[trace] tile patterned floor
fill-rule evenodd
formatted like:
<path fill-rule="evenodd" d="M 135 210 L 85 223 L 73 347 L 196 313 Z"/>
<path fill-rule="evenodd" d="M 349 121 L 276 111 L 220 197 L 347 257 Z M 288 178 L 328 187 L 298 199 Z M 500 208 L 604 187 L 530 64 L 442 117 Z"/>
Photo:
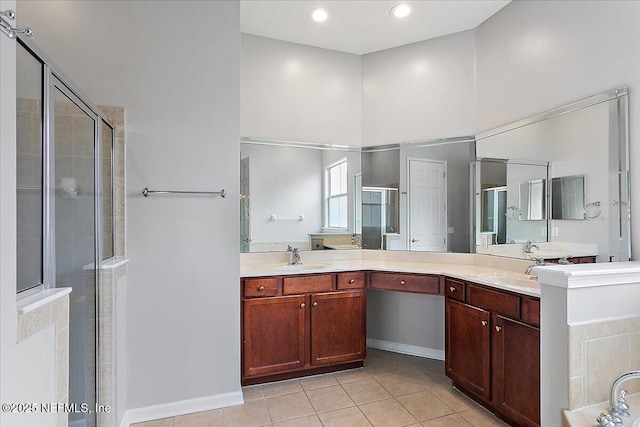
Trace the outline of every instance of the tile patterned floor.
<path fill-rule="evenodd" d="M 387 427 L 402 426 L 445 427 L 486 427 L 507 425 L 482 408 L 470 399 L 451 387 L 451 382 L 444 374 L 444 362 L 404 355 L 368 348 L 365 368 L 243 388 L 245 404 L 238 406 L 163 419 L 132 425 L 132 427 L 247 427 L 255 426 L 292 427 L 357 427 L 362 426 Z"/>

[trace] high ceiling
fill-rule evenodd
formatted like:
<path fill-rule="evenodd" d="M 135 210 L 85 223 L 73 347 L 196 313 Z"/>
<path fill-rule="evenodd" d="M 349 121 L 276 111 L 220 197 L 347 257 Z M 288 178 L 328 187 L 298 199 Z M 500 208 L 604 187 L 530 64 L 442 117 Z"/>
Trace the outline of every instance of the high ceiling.
<path fill-rule="evenodd" d="M 360 55 L 442 36 L 474 28 L 483 22 L 508 4 L 510 0 L 449 0 L 393 1 L 380 0 L 368 1 L 334 0 L 241 0 L 241 32 Z M 390 9 L 401 3 L 411 6 L 411 13 L 408 17 L 400 19 L 391 16 Z M 328 13 L 328 19 L 320 24 L 310 19 L 309 12 L 315 8 L 324 8 Z"/>

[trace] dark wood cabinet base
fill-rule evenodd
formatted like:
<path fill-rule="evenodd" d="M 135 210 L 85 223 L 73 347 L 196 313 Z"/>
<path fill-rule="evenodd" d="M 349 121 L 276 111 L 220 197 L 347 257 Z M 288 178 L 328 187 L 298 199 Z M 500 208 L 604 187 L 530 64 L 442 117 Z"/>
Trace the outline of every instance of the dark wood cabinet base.
<path fill-rule="evenodd" d="M 246 386 L 265 383 L 272 382 L 321 374 L 363 367 L 363 361 L 359 361 L 355 362 L 352 362 L 312 368 L 263 376 L 259 377 L 246 378 L 241 381 L 241 386 Z"/>

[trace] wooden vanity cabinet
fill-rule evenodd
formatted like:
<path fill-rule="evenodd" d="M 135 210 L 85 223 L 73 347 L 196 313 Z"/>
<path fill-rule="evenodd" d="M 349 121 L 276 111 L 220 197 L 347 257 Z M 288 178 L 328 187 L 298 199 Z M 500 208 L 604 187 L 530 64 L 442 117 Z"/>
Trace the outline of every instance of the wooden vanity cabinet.
<path fill-rule="evenodd" d="M 400 273 L 390 272 L 372 272 L 370 275 L 370 289 L 390 290 L 437 295 L 442 295 L 441 286 L 441 277 L 437 275 Z"/>
<path fill-rule="evenodd" d="M 448 298 L 445 305 L 445 340 L 446 344 L 445 353 L 445 366 L 446 374 L 455 382 L 483 399 L 490 400 L 490 394 L 490 312 Z"/>
<path fill-rule="evenodd" d="M 335 292 L 316 294 L 311 295 L 311 365 L 326 365 L 364 359 L 366 347 L 366 304 L 364 291 L 350 291 L 348 292 Z"/>
<path fill-rule="evenodd" d="M 248 299 L 243 302 L 243 348 L 244 352 L 243 375 L 247 377 L 292 370 L 305 366 L 305 360 L 307 336 L 306 326 L 307 314 L 306 303 L 307 297 L 303 295 Z"/>
<path fill-rule="evenodd" d="M 277 276 L 265 278 L 246 278 L 241 280 L 243 292 L 242 308 L 242 385 L 248 385 L 357 367 L 361 367 L 366 354 L 366 309 L 364 273 L 333 273 L 327 274 Z M 275 292 L 271 292 L 272 287 L 266 287 L 275 283 Z M 341 282 L 346 290 L 338 289 Z"/>
<path fill-rule="evenodd" d="M 454 384 L 513 425 L 532 427 L 540 425 L 540 341 L 539 334 L 540 304 L 537 298 L 499 290 L 468 282 L 445 279 L 445 373 L 453 380 Z"/>
<path fill-rule="evenodd" d="M 500 315 L 496 315 L 493 322 L 494 328 L 492 338 L 492 380 L 493 390 L 492 403 L 503 414 L 518 425 L 524 427 L 540 426 L 540 332 L 538 328 L 523 323 Z"/>

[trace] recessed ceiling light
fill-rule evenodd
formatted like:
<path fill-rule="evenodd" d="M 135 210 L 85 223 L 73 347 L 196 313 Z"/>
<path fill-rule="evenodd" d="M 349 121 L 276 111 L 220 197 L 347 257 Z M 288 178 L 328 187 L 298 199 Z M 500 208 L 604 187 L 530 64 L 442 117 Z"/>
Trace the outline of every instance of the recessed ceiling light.
<path fill-rule="evenodd" d="M 312 10 L 311 10 L 309 14 L 309 15 L 313 21 L 317 22 L 323 22 L 328 18 L 328 14 L 327 11 L 321 8 L 316 8 Z"/>
<path fill-rule="evenodd" d="M 398 4 L 391 9 L 390 12 L 391 15 L 396 18 L 404 18 L 408 16 L 411 12 L 411 8 L 406 4 Z"/>

